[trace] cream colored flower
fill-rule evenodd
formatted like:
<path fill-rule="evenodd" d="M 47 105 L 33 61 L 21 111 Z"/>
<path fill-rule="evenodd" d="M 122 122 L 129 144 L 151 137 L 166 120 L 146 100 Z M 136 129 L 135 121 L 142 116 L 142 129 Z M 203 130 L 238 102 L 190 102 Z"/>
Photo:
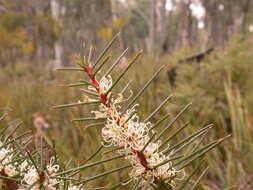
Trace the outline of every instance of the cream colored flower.
<path fill-rule="evenodd" d="M 38 184 L 40 178 L 38 173 L 35 167 L 34 166 L 30 166 L 28 170 L 27 169 L 26 173 L 23 174 L 23 182 L 27 188 L 36 183 L 37 183 L 37 184 L 32 187 L 31 190 L 35 190 L 39 189 L 39 184 Z"/>
<path fill-rule="evenodd" d="M 112 80 L 111 76 L 107 76 L 109 77 L 102 77 L 99 83 L 99 93 L 102 94 L 106 93 L 108 89 L 112 86 Z"/>
<path fill-rule="evenodd" d="M 12 164 L 14 163 L 11 163 L 13 159 L 13 149 L 9 147 L 5 148 L 2 147 L 0 151 L 0 170 L 3 171 L 4 171 L 5 175 L 9 176 L 10 177 L 14 176 L 17 174 L 16 167 Z"/>
<path fill-rule="evenodd" d="M 139 181 L 144 189 L 150 189 L 150 183 L 166 179 L 171 177 L 170 184 L 171 186 L 175 185 L 173 180 L 180 171 L 176 171 L 173 167 L 172 162 L 169 162 L 169 156 L 158 151 L 160 145 L 160 141 L 150 142 L 151 124 L 150 122 L 141 122 L 137 114 L 137 105 L 133 106 L 122 113 L 120 104 L 124 101 L 131 99 L 131 95 L 124 100 L 123 95 L 128 86 L 122 90 L 122 92 L 115 96 L 111 92 L 107 94 L 109 89 L 111 88 L 113 84 L 111 76 L 106 77 L 102 77 L 99 81 L 95 79 L 91 69 L 88 64 L 87 67 L 85 71 L 93 85 L 88 86 L 88 90 L 97 93 L 100 99 L 101 103 L 98 110 L 92 111 L 96 118 L 106 118 L 106 122 L 102 130 L 103 144 L 106 146 L 115 146 L 120 147 L 119 153 L 125 156 L 125 158 L 132 164 L 132 170 L 130 174 L 133 177 L 134 181 Z M 165 162 L 167 164 L 160 164 Z M 160 165 L 159 168 L 155 166 Z"/>

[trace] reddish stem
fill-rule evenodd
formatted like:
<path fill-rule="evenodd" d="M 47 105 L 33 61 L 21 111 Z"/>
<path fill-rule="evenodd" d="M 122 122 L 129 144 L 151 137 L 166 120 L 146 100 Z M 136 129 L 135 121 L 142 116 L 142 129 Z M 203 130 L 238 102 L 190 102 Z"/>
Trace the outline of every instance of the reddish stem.
<path fill-rule="evenodd" d="M 111 107 L 111 106 L 108 101 L 107 94 L 101 93 L 99 89 L 99 82 L 96 80 L 91 67 L 90 68 L 88 64 L 84 65 L 84 70 L 87 74 L 92 84 L 96 89 L 97 93 L 99 94 L 100 100 L 106 107 Z M 140 162 L 145 169 L 147 170 L 151 170 L 153 169 L 149 167 L 148 164 L 147 160 L 143 152 L 136 150 L 132 149 L 133 153 L 136 154 L 140 161 Z M 119 118 L 118 117 L 117 123 L 121 123 L 119 121 L 123 119 Z"/>
<path fill-rule="evenodd" d="M 17 189 L 17 185 L 15 181 L 9 180 L 8 179 L 4 180 L 4 181 L 8 190 L 13 190 Z M 8 177 L 8 176 L 4 171 L 3 169 L 0 173 L 2 176 Z"/>

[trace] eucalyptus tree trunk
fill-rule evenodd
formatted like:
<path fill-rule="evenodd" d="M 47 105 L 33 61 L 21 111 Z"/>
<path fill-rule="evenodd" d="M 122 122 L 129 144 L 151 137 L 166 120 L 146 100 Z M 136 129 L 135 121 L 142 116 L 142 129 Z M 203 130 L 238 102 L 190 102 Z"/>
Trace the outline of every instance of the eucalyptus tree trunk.
<path fill-rule="evenodd" d="M 248 19 L 250 15 L 248 14 L 252 13 L 252 0 L 246 0 L 244 5 L 243 8 L 243 18 L 242 27 L 242 31 L 243 33 L 247 32 L 248 28 L 247 29 L 248 20 L 250 19 Z"/>
<path fill-rule="evenodd" d="M 110 26 L 112 23 L 112 5 L 110 0 L 97 0 L 94 2 L 95 6 L 96 13 L 98 17 L 97 19 L 98 23 L 97 24 L 101 26 L 106 27 Z"/>
<path fill-rule="evenodd" d="M 221 45 L 223 40 L 221 36 L 220 19 L 219 9 L 218 8 L 220 4 L 220 1 L 218 0 L 214 0 L 210 1 L 202 0 L 202 3 L 206 10 L 206 14 L 205 21 L 206 26 L 209 39 L 209 44 L 212 45 Z"/>
<path fill-rule="evenodd" d="M 179 30 L 177 42 L 177 47 L 180 48 L 186 48 L 190 46 L 191 46 L 191 33 L 192 21 L 192 17 L 190 7 L 191 0 L 183 1 L 183 0 L 178 2 L 179 13 L 179 17 L 178 19 L 180 23 L 179 24 Z"/>
<path fill-rule="evenodd" d="M 55 57 L 53 65 L 54 68 L 61 67 L 63 64 L 63 45 L 61 39 L 60 39 L 56 41 L 54 45 L 54 55 Z M 52 15 L 55 20 L 61 25 L 62 25 L 61 16 L 62 11 L 62 7 L 59 0 L 50 0 L 51 12 Z"/>
<path fill-rule="evenodd" d="M 111 0 L 91 0 L 92 4 L 91 7 L 93 7 L 94 21 L 94 34 L 102 28 L 109 29 L 107 28 L 111 28 L 112 24 L 112 7 Z M 101 42 L 95 35 L 95 44 L 97 48 L 101 48 L 106 44 L 101 43 Z"/>
<path fill-rule="evenodd" d="M 159 49 L 163 50 L 162 51 L 162 52 L 166 52 L 168 48 L 167 45 L 168 27 L 168 18 L 166 12 L 166 4 L 167 0 L 158 0 L 156 11 L 157 19 L 157 28 L 159 35 Z"/>
<path fill-rule="evenodd" d="M 155 26 L 156 20 L 156 1 L 158 0 L 150 0 L 150 6 L 149 11 L 150 11 L 149 15 L 148 28 L 148 37 L 146 39 L 146 43 L 147 51 L 148 53 L 152 53 L 153 52 L 155 48 L 154 49 L 155 43 L 155 30 L 156 24 Z"/>
<path fill-rule="evenodd" d="M 38 25 L 34 25 L 33 23 L 32 28 L 33 33 L 32 33 L 36 46 L 36 57 L 38 60 L 42 60 L 46 55 L 45 50 L 46 49 L 42 38 L 41 39 L 41 35 L 39 31 Z M 30 11 L 31 13 L 31 17 L 35 17 L 43 15 L 43 8 L 42 10 L 44 4 L 40 1 L 34 1 L 30 4 L 29 5 L 31 6 L 30 10 L 34 10 L 35 11 Z M 26 8 L 28 7 L 27 5 Z"/>

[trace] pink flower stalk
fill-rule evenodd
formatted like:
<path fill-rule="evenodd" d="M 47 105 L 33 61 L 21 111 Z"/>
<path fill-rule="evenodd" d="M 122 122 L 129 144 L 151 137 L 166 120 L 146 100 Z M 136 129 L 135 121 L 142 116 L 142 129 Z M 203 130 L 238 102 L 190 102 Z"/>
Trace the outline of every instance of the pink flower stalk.
<path fill-rule="evenodd" d="M 150 139 L 149 135 L 151 126 L 151 122 L 140 122 L 136 110 L 137 105 L 133 106 L 124 113 L 121 113 L 119 104 L 123 98 L 121 93 L 115 98 L 111 93 L 107 93 L 113 83 L 111 77 L 102 77 L 100 81 L 96 80 L 91 67 L 87 64 L 84 64 L 84 69 L 88 76 L 92 85 L 88 87 L 90 91 L 96 92 L 101 103 L 98 110 L 93 112 L 96 118 L 106 118 L 107 120 L 105 125 L 102 129 L 102 136 L 104 140 L 108 145 L 106 146 L 114 146 L 123 147 L 119 151 L 120 154 L 124 154 L 126 159 L 132 164 L 132 170 L 130 174 L 134 181 L 139 183 L 140 187 L 145 187 L 149 186 L 149 183 L 153 183 L 158 184 L 164 180 L 170 179 L 168 183 L 173 188 L 175 185 L 174 179 L 177 178 L 182 171 L 176 171 L 172 166 L 172 161 L 157 167 L 156 166 L 170 159 L 169 156 L 164 155 L 162 152 L 158 152 L 158 147 L 160 146 L 161 142 L 149 143 Z"/>

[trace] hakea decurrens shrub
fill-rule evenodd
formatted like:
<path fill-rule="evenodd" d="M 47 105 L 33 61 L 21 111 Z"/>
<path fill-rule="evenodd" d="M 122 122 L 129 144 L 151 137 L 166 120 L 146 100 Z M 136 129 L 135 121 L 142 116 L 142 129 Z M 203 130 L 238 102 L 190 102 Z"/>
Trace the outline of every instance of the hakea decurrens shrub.
<path fill-rule="evenodd" d="M 97 119 L 102 118 L 106 118 L 106 123 L 102 129 L 102 136 L 107 145 L 104 146 L 112 146 L 123 147 L 118 152 L 124 155 L 127 160 L 129 160 L 132 166 L 132 170 L 130 174 L 134 181 L 138 182 L 141 187 L 149 186 L 150 183 L 158 183 L 166 179 L 170 186 L 174 188 L 175 184 L 174 179 L 182 178 L 183 174 L 183 170 L 178 171 L 174 169 L 171 161 L 170 163 L 170 155 L 166 155 L 158 151 L 158 149 L 161 144 L 160 140 L 154 142 L 150 142 L 150 137 L 153 133 L 152 129 L 152 124 L 149 122 L 141 122 L 136 112 L 138 105 L 136 104 L 122 113 L 119 103 L 125 100 L 122 94 L 117 94 L 116 97 L 109 93 L 107 93 L 112 86 L 113 82 L 110 76 L 101 78 L 100 80 L 95 80 L 92 69 L 88 64 L 84 65 L 84 70 L 88 75 L 92 84 L 92 85 L 87 88 L 98 95 L 98 99 L 91 99 L 87 98 L 87 102 L 100 101 L 101 103 L 97 111 L 92 111 Z M 158 167 L 155 167 L 166 161 L 168 162 Z"/>
<path fill-rule="evenodd" d="M 74 119 L 77 121 L 104 121 L 90 126 L 102 126 L 101 135 L 103 140 L 100 147 L 82 163 L 79 167 L 61 171 L 59 164 L 55 161 L 56 155 L 52 157 L 49 163 L 43 165 L 41 161 L 43 150 L 35 150 L 31 153 L 26 148 L 32 137 L 27 141 L 20 140 L 29 133 L 25 133 L 12 139 L 12 134 L 8 134 L 7 138 L 3 138 L 4 135 L 0 133 L 0 173 L 1 185 L 8 190 L 76 190 L 115 189 L 130 182 L 134 182 L 134 189 L 141 189 L 145 190 L 152 189 L 177 189 L 182 190 L 190 186 L 193 190 L 209 168 L 204 169 L 195 183 L 188 183 L 190 179 L 196 172 L 201 170 L 204 155 L 219 144 L 226 138 L 219 139 L 202 146 L 203 140 L 208 132 L 212 125 L 206 126 L 187 137 L 174 144 L 169 144 L 170 140 L 188 126 L 189 122 L 187 122 L 182 126 L 177 129 L 165 139 L 161 138 L 176 121 L 184 111 L 188 108 L 190 104 L 186 105 L 167 125 L 158 132 L 154 129 L 159 125 L 167 120 L 169 113 L 153 124 L 150 120 L 168 101 L 171 96 L 167 97 L 145 120 L 141 121 L 137 113 L 138 107 L 136 101 L 157 76 L 164 67 L 161 67 L 143 87 L 136 94 L 130 93 L 130 96 L 124 95 L 129 85 L 124 86 L 120 93 L 113 93 L 112 90 L 118 83 L 123 76 L 135 62 L 140 55 L 140 53 L 136 55 L 127 67 L 121 72 L 116 80 L 112 80 L 110 73 L 127 51 L 124 51 L 111 67 L 104 74 L 100 71 L 103 66 L 109 59 L 107 56 L 102 63 L 100 63 L 109 48 L 117 38 L 115 37 L 107 46 L 94 63 L 90 62 L 90 55 L 88 60 L 84 59 L 78 59 L 77 63 L 82 68 L 61 68 L 64 70 L 74 70 L 83 71 L 88 79 L 88 81 L 84 79 L 79 83 L 66 85 L 70 87 L 77 86 L 83 86 L 88 87 L 80 89 L 85 95 L 82 101 L 76 103 L 54 106 L 56 108 L 77 106 L 93 104 L 97 105 L 91 113 L 94 117 Z M 111 187 L 105 186 L 106 187 L 93 188 L 89 182 L 130 167 L 129 174 L 130 178 L 126 179 Z M 93 176 L 81 178 L 81 171 L 87 168 L 100 165 L 107 162 L 116 160 L 120 158 L 124 158 L 129 161 L 129 165 L 124 166 L 97 174 Z M 94 162 L 90 162 L 102 149 L 108 147 L 113 147 L 113 149 L 106 152 L 112 152 L 117 150 L 120 155 Z M 188 174 L 183 169 L 196 161 L 198 161 L 195 168 Z M 178 156 L 175 154 L 190 146 L 191 148 L 186 153 Z M 74 178 L 79 172 L 78 178 Z M 4 118 L 5 117 L 0 117 L 0 121 Z"/>
<path fill-rule="evenodd" d="M 126 54 L 127 50 L 122 53 L 109 68 L 105 73 L 102 68 L 111 56 L 105 56 L 107 52 L 117 37 L 116 35 L 109 43 L 99 56 L 93 63 L 90 58 L 91 52 L 87 58 L 89 59 L 78 57 L 77 64 L 82 68 L 59 68 L 59 70 L 84 71 L 86 79 L 82 79 L 79 83 L 75 83 L 62 86 L 71 87 L 87 87 L 80 90 L 85 94 L 83 100 L 75 103 L 54 106 L 54 108 L 59 108 L 86 105 L 97 105 L 91 113 L 93 117 L 73 119 L 76 121 L 103 121 L 96 123 L 87 125 L 86 127 L 93 126 L 101 126 L 102 145 L 96 152 L 96 154 L 104 147 L 113 147 L 113 149 L 107 152 L 116 151 L 121 155 L 97 162 L 98 164 L 117 159 L 123 157 L 129 161 L 130 165 L 120 167 L 97 175 L 87 179 L 80 180 L 79 184 L 93 180 L 130 167 L 129 178 L 110 188 L 114 189 L 132 181 L 134 182 L 134 189 L 184 189 L 188 185 L 194 188 L 206 172 L 208 168 L 204 169 L 197 181 L 192 185 L 188 183 L 190 179 L 196 171 L 201 171 L 200 167 L 203 163 L 203 157 L 206 153 L 215 147 L 228 137 L 211 142 L 206 145 L 202 146 L 204 137 L 212 127 L 212 125 L 207 125 L 194 133 L 175 144 L 169 145 L 169 141 L 188 126 L 189 122 L 178 128 L 163 141 L 161 137 L 168 132 L 168 130 L 177 120 L 184 111 L 188 108 L 190 104 L 186 105 L 158 134 L 154 129 L 159 125 L 167 120 L 169 114 L 160 119 L 154 124 L 149 120 L 167 103 L 171 96 L 167 98 L 142 122 L 137 114 L 138 106 L 136 101 L 157 76 L 164 67 L 161 67 L 143 87 L 134 95 L 132 92 L 130 96 L 125 96 L 125 91 L 128 89 L 129 85 L 124 86 L 120 93 L 113 93 L 112 90 L 119 82 L 132 65 L 136 62 L 141 53 L 138 53 L 114 81 L 112 80 L 111 73 L 124 55 Z M 190 165 L 197 160 L 202 160 L 197 163 L 197 167 L 186 178 L 184 168 Z M 177 155 L 175 154 L 190 146 L 192 149 L 185 154 Z"/>

